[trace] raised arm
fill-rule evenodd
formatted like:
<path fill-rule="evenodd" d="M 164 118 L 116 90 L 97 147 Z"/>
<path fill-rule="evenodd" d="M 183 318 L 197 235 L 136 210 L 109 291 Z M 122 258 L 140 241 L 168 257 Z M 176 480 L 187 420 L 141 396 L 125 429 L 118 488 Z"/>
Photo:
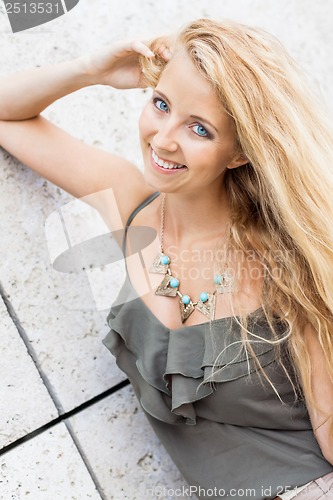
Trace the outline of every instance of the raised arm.
<path fill-rule="evenodd" d="M 62 97 L 87 86 L 93 85 L 94 83 L 90 75 L 86 73 L 82 58 L 76 59 L 53 65 L 48 65 L 43 67 L 33 68 L 8 76 L 0 80 L 0 120 L 7 120 L 12 121 L 29 119 L 35 117 L 56 100 Z"/>
<path fill-rule="evenodd" d="M 87 86 L 99 84 L 103 84 L 119 88 L 136 88 L 144 86 L 138 60 L 140 54 L 150 57 L 154 55 L 143 42 L 120 42 L 104 47 L 96 53 L 58 64 L 28 70 L 8 76 L 0 81 L 0 145 L 19 160 L 42 176 L 74 196 L 79 198 L 112 188 L 123 223 L 135 206 L 154 190 L 145 183 L 141 170 L 124 158 L 88 145 L 59 128 L 40 115 L 45 108 L 61 97 Z M 101 211 L 110 210 L 106 205 Z"/>

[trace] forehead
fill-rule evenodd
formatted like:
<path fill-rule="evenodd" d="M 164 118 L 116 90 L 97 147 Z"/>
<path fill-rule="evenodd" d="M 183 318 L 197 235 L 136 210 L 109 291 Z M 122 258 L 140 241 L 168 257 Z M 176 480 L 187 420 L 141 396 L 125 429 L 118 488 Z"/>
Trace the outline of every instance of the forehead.
<path fill-rule="evenodd" d="M 201 116 L 210 120 L 214 120 L 214 125 L 219 126 L 224 125 L 226 120 L 229 118 L 215 92 L 211 83 L 201 74 L 185 51 L 174 55 L 165 68 L 156 87 L 156 91 L 161 91 L 167 96 L 173 106 L 186 114 L 191 114 Z"/>

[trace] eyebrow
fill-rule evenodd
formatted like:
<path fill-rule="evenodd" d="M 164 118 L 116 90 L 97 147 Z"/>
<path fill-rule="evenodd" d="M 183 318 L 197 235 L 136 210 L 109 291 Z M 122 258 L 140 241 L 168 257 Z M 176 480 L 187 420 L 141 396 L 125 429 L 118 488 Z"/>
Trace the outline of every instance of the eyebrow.
<path fill-rule="evenodd" d="M 203 122 L 209 125 L 218 133 L 219 133 L 216 127 L 208 120 L 199 116 L 191 114 L 190 117 L 197 120 L 201 122 Z M 155 88 L 155 92 L 159 94 L 169 105 L 171 104 L 169 100 L 166 95 L 161 92 L 160 90 L 156 89 Z"/>

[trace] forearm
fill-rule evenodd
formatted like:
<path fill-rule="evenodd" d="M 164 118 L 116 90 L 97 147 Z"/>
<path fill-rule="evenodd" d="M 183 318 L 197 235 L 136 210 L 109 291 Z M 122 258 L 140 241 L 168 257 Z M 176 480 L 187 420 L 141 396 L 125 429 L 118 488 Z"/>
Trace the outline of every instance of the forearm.
<path fill-rule="evenodd" d="M 81 58 L 80 58 L 52 65 L 36 68 L 29 69 L 3 78 L 0 82 L 0 120 L 25 120 L 36 116 L 56 100 L 68 94 L 95 83 L 87 73 Z"/>
<path fill-rule="evenodd" d="M 142 69 L 139 62 L 141 56 L 153 57 L 154 53 L 142 41 L 120 41 L 105 46 L 90 54 L 86 54 L 71 61 L 26 70 L 6 77 L 0 80 L 0 121 L 18 121 L 36 117 L 47 107 L 58 99 L 84 87 L 97 84 L 106 85 L 120 89 L 127 89 L 145 87 Z"/>

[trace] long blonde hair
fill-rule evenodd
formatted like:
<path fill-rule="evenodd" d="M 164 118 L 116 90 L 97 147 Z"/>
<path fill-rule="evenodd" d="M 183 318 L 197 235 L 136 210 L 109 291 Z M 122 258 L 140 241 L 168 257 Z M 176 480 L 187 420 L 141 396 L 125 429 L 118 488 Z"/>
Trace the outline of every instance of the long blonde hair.
<path fill-rule="evenodd" d="M 226 171 L 224 180 L 230 206 L 231 222 L 231 246 L 246 253 L 255 252 L 266 271 L 261 300 L 267 319 L 273 324 L 272 306 L 274 303 L 274 314 L 283 319 L 288 327 L 285 338 L 291 359 L 308 405 L 316 408 L 311 382 L 311 364 L 304 334 L 306 324 L 314 329 L 324 352 L 327 371 L 333 382 L 333 332 L 332 328 L 333 290 L 333 133 L 321 105 L 310 91 L 301 71 L 276 38 L 262 30 L 229 21 L 219 22 L 208 19 L 199 19 L 183 27 L 173 41 L 173 51 L 186 50 L 199 72 L 209 80 L 225 109 L 234 120 L 239 150 L 245 154 L 249 161 L 247 165 Z M 142 68 L 150 86 L 155 87 L 166 63 L 163 58 L 157 57 L 149 61 L 142 59 Z M 160 38 L 151 43 L 152 50 L 162 42 Z M 241 318 L 241 323 L 246 325 L 246 318 Z M 330 429 L 333 436 L 333 422 Z M 244 344 L 248 338 L 243 336 Z"/>

